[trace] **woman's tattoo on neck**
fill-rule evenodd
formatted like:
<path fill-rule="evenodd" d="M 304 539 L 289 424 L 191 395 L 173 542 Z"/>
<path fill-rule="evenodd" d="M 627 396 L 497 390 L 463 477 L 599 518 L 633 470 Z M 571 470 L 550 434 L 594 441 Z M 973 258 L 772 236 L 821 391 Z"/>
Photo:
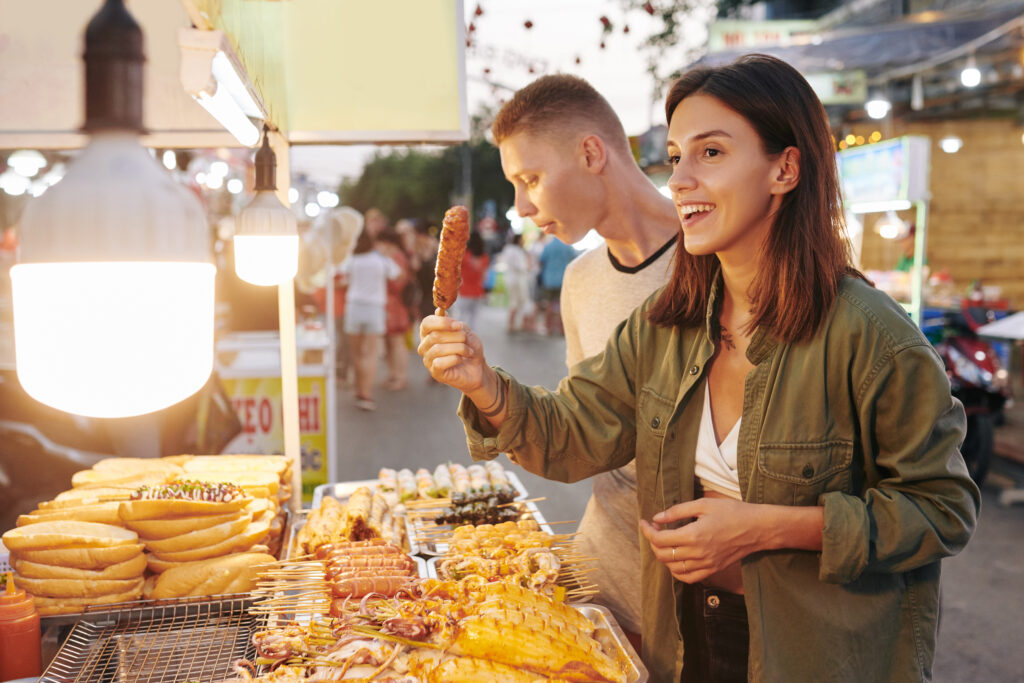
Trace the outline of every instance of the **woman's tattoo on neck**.
<path fill-rule="evenodd" d="M 729 350 L 733 350 L 736 348 L 735 343 L 732 336 L 728 331 L 724 325 L 720 325 L 720 339 L 724 346 Z"/>

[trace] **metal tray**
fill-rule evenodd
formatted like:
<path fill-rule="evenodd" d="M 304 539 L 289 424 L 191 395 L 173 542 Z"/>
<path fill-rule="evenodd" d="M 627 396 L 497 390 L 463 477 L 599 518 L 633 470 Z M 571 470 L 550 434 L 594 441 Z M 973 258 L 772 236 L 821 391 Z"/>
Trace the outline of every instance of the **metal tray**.
<path fill-rule="evenodd" d="M 306 524 L 310 510 L 305 510 L 293 516 L 293 520 L 287 530 L 282 547 L 281 558 L 283 562 L 299 555 L 298 549 L 296 547 L 296 540 L 299 530 Z M 409 536 L 408 531 L 407 519 L 402 515 L 403 523 L 406 524 L 406 547 L 402 549 L 409 555 L 415 557 L 421 554 L 421 550 L 413 538 Z"/>
<path fill-rule="evenodd" d="M 232 675 L 232 663 L 241 658 L 254 659 L 255 649 L 251 642 L 251 635 L 262 626 L 261 619 L 248 612 L 253 600 L 247 595 L 231 595 L 214 599 L 187 598 L 164 601 L 157 605 L 150 603 L 127 603 L 86 609 L 40 679 L 40 683 L 69 683 L 73 681 L 91 683 L 177 683 L 190 680 L 217 681 Z"/>
<path fill-rule="evenodd" d="M 416 543 L 421 554 L 428 556 L 440 556 L 446 554 L 448 547 L 448 543 L 437 543 L 429 541 L 420 544 L 416 541 L 418 528 L 418 524 L 412 521 L 407 516 L 406 520 L 407 528 L 407 535 L 410 544 Z M 555 533 L 533 501 L 517 501 L 517 506 L 537 522 L 541 530 L 550 534 Z"/>
<path fill-rule="evenodd" d="M 578 610 L 597 627 L 597 634 L 602 634 L 602 629 L 608 634 L 608 638 L 600 637 L 598 639 L 606 653 L 621 659 L 626 665 L 627 683 L 648 683 L 649 673 L 617 622 L 608 609 L 602 606 L 592 604 L 570 603 L 570 606 Z"/>
<path fill-rule="evenodd" d="M 378 479 L 367 479 L 318 485 L 314 490 L 312 505 L 313 509 L 319 507 L 323 496 L 331 496 L 337 498 L 347 498 L 357 487 L 366 486 L 375 491 L 378 483 Z M 515 472 L 506 469 L 505 473 L 509 483 L 518 493 L 513 500 L 523 500 L 529 497 L 527 490 Z"/>

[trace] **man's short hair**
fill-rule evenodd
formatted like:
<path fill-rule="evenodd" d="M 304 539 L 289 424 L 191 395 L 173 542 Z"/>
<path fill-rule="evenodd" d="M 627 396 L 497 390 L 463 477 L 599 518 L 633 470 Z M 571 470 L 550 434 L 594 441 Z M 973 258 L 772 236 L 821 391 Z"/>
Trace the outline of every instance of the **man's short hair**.
<path fill-rule="evenodd" d="M 602 137 L 608 147 L 629 153 L 629 144 L 620 120 L 606 99 L 584 79 L 566 74 L 555 74 L 541 77 L 516 92 L 511 100 L 504 104 L 492 124 L 492 132 L 496 145 L 518 132 L 532 135 L 556 133 L 590 127 Z"/>

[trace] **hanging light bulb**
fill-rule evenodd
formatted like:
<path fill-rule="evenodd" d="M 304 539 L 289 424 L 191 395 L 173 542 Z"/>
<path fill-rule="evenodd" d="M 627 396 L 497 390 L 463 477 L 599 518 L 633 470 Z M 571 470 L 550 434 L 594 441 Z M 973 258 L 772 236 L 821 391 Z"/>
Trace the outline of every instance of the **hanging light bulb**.
<path fill-rule="evenodd" d="M 904 236 L 908 230 L 907 224 L 901 220 L 893 210 L 889 210 L 882 217 L 877 220 L 875 227 L 883 239 L 895 239 Z"/>
<path fill-rule="evenodd" d="M 958 136 L 950 134 L 943 137 L 939 143 L 940 147 L 945 153 L 954 154 L 958 152 L 963 147 L 963 140 Z"/>
<path fill-rule="evenodd" d="M 256 185 L 256 195 L 250 204 L 239 213 L 237 229 L 234 237 L 235 267 L 238 277 L 253 284 L 266 286 L 281 284 L 293 278 L 297 272 L 299 243 L 295 216 L 291 210 L 282 203 L 275 193 L 276 157 L 269 144 L 269 132 L 265 126 L 263 142 L 255 157 Z"/>
<path fill-rule="evenodd" d="M 960 77 L 962 85 L 966 87 L 971 88 L 978 86 L 981 81 L 981 73 L 976 64 L 973 52 L 969 54 L 966 67 L 962 71 Z"/>
<path fill-rule="evenodd" d="M 36 400 L 68 412 L 95 417 L 121 417 L 151 412 L 180 401 L 204 386 L 213 366 L 214 266 L 210 262 L 209 231 L 199 202 L 173 180 L 137 140 L 142 130 L 143 34 L 121 0 L 107 0 L 85 30 L 85 132 L 91 136 L 88 145 L 69 167 L 66 176 L 25 208 L 21 221 L 21 259 L 11 270 L 16 366 L 20 384 Z"/>
<path fill-rule="evenodd" d="M 865 103 L 865 109 L 869 117 L 876 120 L 883 119 L 887 116 L 890 111 L 892 106 L 890 101 L 879 92 L 877 92 Z"/>

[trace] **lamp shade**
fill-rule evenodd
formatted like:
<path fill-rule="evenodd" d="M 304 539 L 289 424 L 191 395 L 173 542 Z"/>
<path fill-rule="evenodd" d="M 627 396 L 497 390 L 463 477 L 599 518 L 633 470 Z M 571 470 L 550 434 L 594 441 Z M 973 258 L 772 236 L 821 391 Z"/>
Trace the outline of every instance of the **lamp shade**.
<path fill-rule="evenodd" d="M 235 267 L 238 277 L 252 284 L 268 286 L 283 283 L 293 278 L 297 272 L 299 243 L 296 220 L 292 211 L 283 205 L 273 191 L 265 190 L 257 193 L 252 202 L 241 211 L 237 218 L 236 232 L 234 237 Z"/>
<path fill-rule="evenodd" d="M 263 142 L 255 156 L 256 196 L 238 215 L 234 243 L 236 274 L 242 279 L 253 284 L 266 286 L 281 284 L 296 276 L 298 265 L 299 241 L 295 216 L 292 211 L 279 200 L 275 193 L 276 157 L 269 143 L 269 132 L 265 130 Z"/>
<path fill-rule="evenodd" d="M 209 236 L 204 213 L 196 198 L 173 180 L 128 131 L 98 132 L 69 168 L 65 178 L 26 206 L 21 222 L 21 260 L 11 271 L 17 373 L 24 389 L 37 400 L 67 412 L 98 417 L 121 417 L 151 412 L 180 401 L 201 388 L 212 370 L 215 268 L 209 261 Z"/>

